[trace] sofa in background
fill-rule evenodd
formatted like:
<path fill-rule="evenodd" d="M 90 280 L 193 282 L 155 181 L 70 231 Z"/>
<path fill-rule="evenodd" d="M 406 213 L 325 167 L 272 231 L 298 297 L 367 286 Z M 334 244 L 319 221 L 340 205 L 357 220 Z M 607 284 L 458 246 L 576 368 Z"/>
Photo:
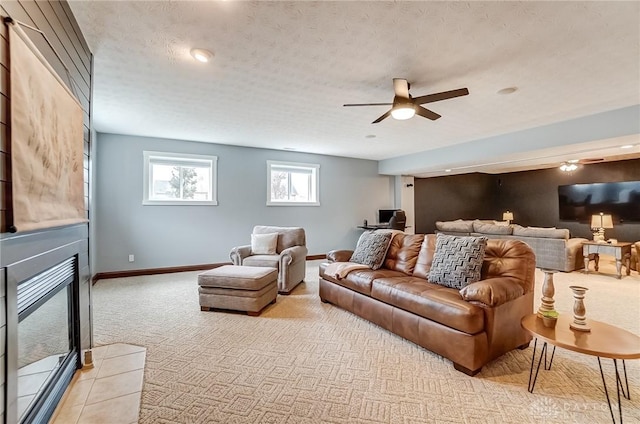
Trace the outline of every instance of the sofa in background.
<path fill-rule="evenodd" d="M 436 221 L 436 228 L 438 232 L 454 235 L 464 235 L 485 236 L 492 239 L 513 239 L 520 240 L 528 244 L 533 250 L 536 257 L 536 267 L 543 269 L 549 269 L 568 272 L 585 268 L 582 250 L 582 243 L 588 241 L 586 238 L 571 238 L 569 230 L 564 229 L 533 227 L 523 227 L 516 224 L 508 225 L 504 222 L 485 220 L 456 220 L 454 221 Z"/>
<path fill-rule="evenodd" d="M 306 271 L 306 258 L 308 251 L 306 245 L 306 238 L 304 228 L 298 227 L 254 226 L 252 235 L 275 235 L 272 251 L 266 252 L 256 252 L 252 250 L 252 245 L 245 245 L 232 248 L 230 256 L 233 265 L 268 267 L 276 268 L 278 272 L 278 292 L 282 294 L 289 294 L 304 279 Z"/>
<path fill-rule="evenodd" d="M 515 348 L 527 348 L 532 337 L 524 332 L 520 323 L 523 316 L 533 313 L 533 294 L 535 279 L 535 257 L 530 247 L 518 240 L 487 240 L 479 281 L 470 284 L 460 290 L 433 283 L 428 280 L 436 248 L 436 235 L 396 233 L 392 238 L 381 268 L 353 270 L 341 278 L 326 273 L 328 263 L 320 264 L 319 293 L 322 302 L 334 304 L 452 361 L 456 370 L 473 376 L 488 362 Z M 327 258 L 330 262 L 348 262 L 352 255 L 352 250 L 336 250 L 328 253 Z"/>

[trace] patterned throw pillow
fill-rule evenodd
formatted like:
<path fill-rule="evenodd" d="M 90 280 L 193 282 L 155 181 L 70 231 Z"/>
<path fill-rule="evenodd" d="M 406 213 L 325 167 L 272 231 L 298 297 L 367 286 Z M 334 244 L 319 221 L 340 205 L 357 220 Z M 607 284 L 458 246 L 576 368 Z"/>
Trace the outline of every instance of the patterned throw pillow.
<path fill-rule="evenodd" d="M 373 231 L 368 231 L 363 233 L 358 241 L 356 248 L 349 261 L 369 266 L 373 270 L 379 269 L 384 261 L 386 254 L 388 248 L 393 234 L 389 232 Z"/>
<path fill-rule="evenodd" d="M 428 280 L 433 283 L 437 283 L 449 287 L 457 289 L 461 289 L 471 283 L 479 281 L 481 277 L 481 272 L 487 241 L 487 237 L 454 236 L 438 233 L 436 241 L 436 247 L 431 268 L 428 276 Z"/>

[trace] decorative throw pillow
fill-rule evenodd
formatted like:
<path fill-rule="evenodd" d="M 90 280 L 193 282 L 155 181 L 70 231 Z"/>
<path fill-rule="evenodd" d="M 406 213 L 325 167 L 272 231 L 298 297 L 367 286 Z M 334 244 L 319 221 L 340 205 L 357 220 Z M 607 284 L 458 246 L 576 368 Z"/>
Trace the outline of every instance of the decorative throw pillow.
<path fill-rule="evenodd" d="M 251 234 L 251 250 L 252 254 L 275 255 L 278 237 L 278 233 L 268 233 L 266 234 Z"/>
<path fill-rule="evenodd" d="M 454 236 L 437 233 L 436 245 L 431 268 L 428 275 L 428 281 L 457 289 L 461 289 L 469 284 L 479 281 L 481 277 L 481 272 L 487 241 L 487 237 Z"/>
<path fill-rule="evenodd" d="M 369 266 L 373 270 L 379 269 L 383 263 L 393 234 L 389 232 L 375 231 L 367 231 L 362 234 L 359 239 L 356 248 L 349 261 Z"/>

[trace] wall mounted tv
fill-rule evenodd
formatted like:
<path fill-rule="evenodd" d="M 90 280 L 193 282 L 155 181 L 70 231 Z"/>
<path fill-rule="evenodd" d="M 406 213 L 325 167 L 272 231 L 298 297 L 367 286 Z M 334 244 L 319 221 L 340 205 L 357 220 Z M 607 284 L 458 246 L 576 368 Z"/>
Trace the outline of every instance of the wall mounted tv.
<path fill-rule="evenodd" d="M 588 222 L 593 214 L 606 213 L 612 214 L 614 222 L 631 221 L 640 222 L 640 181 L 633 181 L 629 182 L 623 182 L 580 184 L 558 186 L 559 210 L 560 220 Z"/>

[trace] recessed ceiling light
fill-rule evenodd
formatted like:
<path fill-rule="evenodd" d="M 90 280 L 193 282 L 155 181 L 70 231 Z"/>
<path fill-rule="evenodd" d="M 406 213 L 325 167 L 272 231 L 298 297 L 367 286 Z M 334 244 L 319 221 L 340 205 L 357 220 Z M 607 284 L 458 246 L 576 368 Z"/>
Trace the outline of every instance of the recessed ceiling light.
<path fill-rule="evenodd" d="M 213 57 L 213 53 L 207 50 L 198 48 L 193 48 L 190 52 L 192 57 L 199 61 L 199 62 L 206 63 L 210 61 Z"/>
<path fill-rule="evenodd" d="M 447 173 L 453 171 L 450 169 L 445 169 L 445 173 L 446 171 Z"/>
<path fill-rule="evenodd" d="M 515 93 L 513 92 L 517 91 L 517 87 L 506 87 L 508 88 L 504 88 L 498 91 L 497 90 L 497 94 L 505 95 Z"/>
<path fill-rule="evenodd" d="M 631 144 L 627 145 L 620 146 L 621 149 L 629 149 L 634 147 L 634 145 L 629 145 Z"/>
<path fill-rule="evenodd" d="M 364 136 L 366 137 L 364 138 L 373 139 L 371 138 L 376 138 L 376 135 L 374 134 L 369 134 Z"/>

